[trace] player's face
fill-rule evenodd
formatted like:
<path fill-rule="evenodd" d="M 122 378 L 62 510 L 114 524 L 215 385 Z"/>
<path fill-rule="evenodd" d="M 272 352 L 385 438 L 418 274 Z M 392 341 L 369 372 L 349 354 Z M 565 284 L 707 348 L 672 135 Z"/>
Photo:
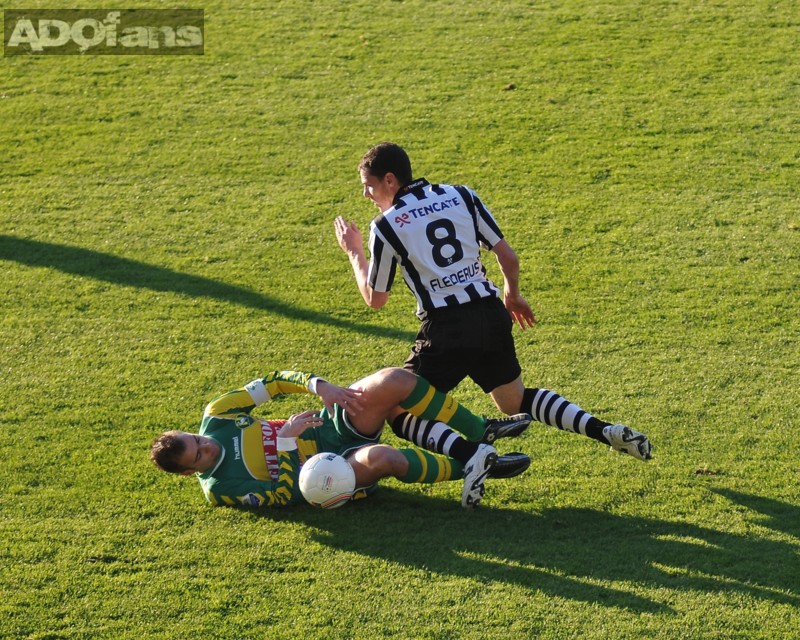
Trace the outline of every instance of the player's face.
<path fill-rule="evenodd" d="M 188 468 L 182 475 L 189 475 L 197 472 L 202 473 L 210 469 L 216 462 L 221 452 L 219 444 L 212 439 L 204 436 L 186 433 L 182 433 L 180 437 L 183 441 L 185 446 L 185 450 L 178 460 L 179 465 Z"/>
<path fill-rule="evenodd" d="M 364 170 L 360 172 L 361 181 L 363 186 L 363 195 L 374 202 L 382 213 L 392 207 L 393 200 L 398 189 L 398 185 L 394 174 L 388 173 L 381 179 L 371 174 Z"/>

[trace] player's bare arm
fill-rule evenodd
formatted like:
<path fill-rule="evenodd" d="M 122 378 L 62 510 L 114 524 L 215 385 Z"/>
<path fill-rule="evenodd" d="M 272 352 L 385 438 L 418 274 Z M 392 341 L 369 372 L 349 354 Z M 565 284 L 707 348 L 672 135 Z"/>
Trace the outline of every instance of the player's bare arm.
<path fill-rule="evenodd" d="M 384 306 L 388 299 L 390 293 L 375 291 L 368 283 L 368 265 L 363 246 L 363 239 L 360 231 L 355 223 L 346 220 L 340 215 L 334 220 L 334 227 L 338 243 L 350 260 L 359 290 L 366 304 L 371 308 L 378 309 Z"/>
<path fill-rule="evenodd" d="M 519 261 L 517 255 L 506 240 L 502 240 L 492 248 L 497 260 L 504 279 L 504 304 L 513 320 L 523 330 L 534 325 L 536 321 L 534 313 L 526 299 L 522 295 L 519 288 Z"/>

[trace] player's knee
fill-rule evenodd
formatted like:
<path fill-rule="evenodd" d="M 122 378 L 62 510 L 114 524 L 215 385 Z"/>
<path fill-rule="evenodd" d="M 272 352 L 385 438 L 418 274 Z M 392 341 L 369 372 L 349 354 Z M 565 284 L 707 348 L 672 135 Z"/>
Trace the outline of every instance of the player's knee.
<path fill-rule="evenodd" d="M 359 386 L 364 392 L 366 401 L 383 406 L 387 409 L 396 405 L 408 396 L 415 387 L 417 379 L 414 374 L 400 368 L 392 367 L 382 369 L 372 374 L 354 386 Z"/>
<path fill-rule="evenodd" d="M 412 373 L 399 367 L 389 367 L 379 371 L 382 384 L 392 387 L 390 388 L 411 392 L 416 384 L 418 378 Z"/>
<path fill-rule="evenodd" d="M 403 373 L 409 373 L 398 367 L 386 367 L 377 371 L 374 375 L 378 378 L 382 380 L 390 380 L 401 377 Z"/>
<path fill-rule="evenodd" d="M 374 482 L 381 478 L 396 476 L 404 472 L 403 466 L 407 464 L 406 460 L 398 450 L 387 445 L 373 445 L 359 450 L 354 454 L 353 464 L 358 479 L 370 480 Z"/>

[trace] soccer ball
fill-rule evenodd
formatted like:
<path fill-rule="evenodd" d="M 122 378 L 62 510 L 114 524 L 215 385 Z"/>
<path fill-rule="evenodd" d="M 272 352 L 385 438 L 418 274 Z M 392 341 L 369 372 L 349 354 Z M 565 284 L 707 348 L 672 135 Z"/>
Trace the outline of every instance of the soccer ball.
<path fill-rule="evenodd" d="M 356 481 L 354 470 L 342 456 L 332 453 L 320 453 L 309 458 L 301 468 L 299 476 L 299 487 L 306 501 L 312 505 L 326 509 L 336 508 L 350 500 L 355 490 Z"/>

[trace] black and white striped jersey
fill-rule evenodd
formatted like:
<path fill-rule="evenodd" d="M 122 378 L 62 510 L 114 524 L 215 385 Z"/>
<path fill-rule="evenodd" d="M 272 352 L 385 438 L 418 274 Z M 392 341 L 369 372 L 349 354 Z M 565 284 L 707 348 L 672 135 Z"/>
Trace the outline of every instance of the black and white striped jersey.
<path fill-rule="evenodd" d="M 397 265 L 401 268 L 405 282 L 417 299 L 417 315 L 423 320 L 431 309 L 455 306 L 484 298 L 499 297 L 498 287 L 488 279 L 479 255 L 481 247 L 490 249 L 504 238 L 494 218 L 475 193 L 467 187 L 432 183 L 420 178 L 399 192 L 392 207 L 374 219 L 370 226 L 369 247 L 370 251 L 369 284 L 376 291 L 387 292 L 391 289 Z"/>

